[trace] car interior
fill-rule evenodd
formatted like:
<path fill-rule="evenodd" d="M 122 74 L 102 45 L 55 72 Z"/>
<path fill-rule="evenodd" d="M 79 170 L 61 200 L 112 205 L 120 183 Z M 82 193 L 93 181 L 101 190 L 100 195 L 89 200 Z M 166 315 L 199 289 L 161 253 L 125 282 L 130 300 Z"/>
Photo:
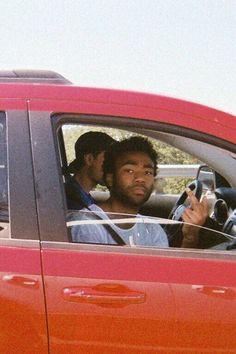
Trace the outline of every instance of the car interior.
<path fill-rule="evenodd" d="M 203 243 L 199 248 L 230 250 L 236 249 L 236 178 L 235 174 L 236 166 L 235 153 L 228 149 L 227 144 L 218 143 L 210 138 L 204 142 L 202 138 L 187 136 L 180 133 L 173 133 L 151 129 L 141 129 L 134 127 L 125 129 L 76 124 L 64 124 L 57 129 L 57 136 L 63 180 L 64 182 L 68 176 L 66 170 L 68 165 L 74 158 L 74 144 L 80 135 L 91 130 L 103 131 L 111 135 L 114 139 L 119 140 L 134 135 L 141 135 L 146 137 L 152 141 L 153 145 L 159 149 L 158 154 L 161 152 L 161 161 L 159 161 L 159 169 L 155 184 L 154 190 L 148 201 L 144 204 L 139 213 L 149 217 L 161 218 L 160 225 L 164 220 L 175 219 L 175 224 L 181 221 L 181 215 L 177 217 L 173 215 L 173 210 L 182 205 L 186 206 L 185 186 L 189 185 L 192 190 L 197 194 L 199 200 L 203 194 L 207 197 L 209 205 L 209 219 L 207 235 L 212 234 L 209 230 L 211 227 L 217 231 L 219 235 L 211 241 Z M 176 167 L 181 167 L 181 170 L 188 169 L 188 165 L 195 166 L 195 175 L 188 176 L 188 171 L 184 177 L 182 171 L 179 178 L 175 175 L 162 178 L 162 170 L 166 165 Z M 98 185 L 91 193 L 94 198 L 98 203 L 108 198 L 109 194 L 108 190 L 103 186 Z M 172 183 L 172 188 L 167 186 Z"/>

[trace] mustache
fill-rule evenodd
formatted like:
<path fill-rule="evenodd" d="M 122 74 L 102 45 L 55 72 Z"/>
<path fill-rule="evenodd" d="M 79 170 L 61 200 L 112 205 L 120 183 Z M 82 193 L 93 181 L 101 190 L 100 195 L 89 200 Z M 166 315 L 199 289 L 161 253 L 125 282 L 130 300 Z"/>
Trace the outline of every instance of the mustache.
<path fill-rule="evenodd" d="M 149 188 L 144 185 L 140 184 L 136 184 L 128 188 L 132 190 L 138 188 L 144 190 L 145 192 L 149 192 L 152 191 L 153 187 Z"/>

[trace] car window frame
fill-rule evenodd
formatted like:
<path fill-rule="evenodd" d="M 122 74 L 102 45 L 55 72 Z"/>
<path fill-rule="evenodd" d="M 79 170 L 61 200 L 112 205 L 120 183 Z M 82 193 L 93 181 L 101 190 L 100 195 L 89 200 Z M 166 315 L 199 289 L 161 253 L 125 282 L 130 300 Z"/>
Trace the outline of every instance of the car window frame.
<path fill-rule="evenodd" d="M 50 156 L 47 156 L 47 162 L 51 161 L 51 167 L 53 166 L 59 172 L 50 177 L 49 185 L 54 186 L 54 190 L 61 193 L 55 193 L 53 199 L 46 193 L 44 200 L 37 200 L 41 240 L 45 246 L 50 244 L 50 248 L 72 248 L 76 250 L 81 248 L 90 249 L 98 248 L 98 252 L 101 248 L 108 251 L 112 247 L 113 251 L 124 252 L 123 248 L 118 246 L 104 245 L 84 245 L 70 243 L 67 230 L 65 226 L 66 214 L 67 209 L 61 168 L 60 163 L 60 157 L 57 138 L 57 129 L 64 124 L 72 124 L 97 125 L 109 128 L 122 128 L 123 125 L 126 130 L 132 130 L 136 123 L 142 124 L 142 129 L 149 130 L 157 130 L 170 133 L 197 139 L 202 141 L 207 134 L 202 134 L 199 132 L 173 125 L 168 124 L 137 119 L 131 119 L 120 117 L 114 121 L 113 117 L 100 115 L 98 116 L 88 114 L 76 113 L 55 113 L 43 111 L 34 111 L 30 113 L 33 153 L 35 160 L 40 161 L 40 156 L 45 155 L 44 147 L 46 145 Z M 166 250 L 148 249 L 140 249 L 142 253 L 158 252 L 172 254 L 179 253 L 191 254 L 195 253 L 197 257 L 206 257 L 206 254 L 211 254 L 211 251 L 207 252 L 201 250 L 173 249 Z M 227 141 L 222 143 L 221 139 L 210 136 L 207 142 L 224 148 L 227 146 L 236 151 L 235 146 Z M 46 139 L 44 143 L 38 151 L 34 151 L 34 142 L 38 134 L 43 132 L 44 140 L 46 135 Z M 52 227 L 51 219 L 43 212 L 44 207 L 48 210 L 52 209 L 57 210 L 55 221 L 56 227 Z M 212 257 L 218 257 L 220 253 L 223 258 L 232 252 L 216 251 L 212 251 Z M 42 158 L 41 162 L 34 166 L 35 181 L 37 185 L 37 170 L 41 170 Z M 47 170 L 40 175 L 40 183 L 47 180 Z M 38 184 L 38 193 L 42 192 L 42 187 Z M 134 249 L 129 249 L 128 252 L 134 252 Z M 140 131 L 141 127 L 137 129 L 137 133 Z"/>
<path fill-rule="evenodd" d="M 35 201 L 35 190 L 32 163 L 32 159 L 29 124 L 27 106 L 25 110 L 6 110 L 7 138 L 8 164 L 8 195 L 10 226 L 10 239 L 16 239 L 39 240 L 39 234 L 37 216 L 37 211 Z"/>

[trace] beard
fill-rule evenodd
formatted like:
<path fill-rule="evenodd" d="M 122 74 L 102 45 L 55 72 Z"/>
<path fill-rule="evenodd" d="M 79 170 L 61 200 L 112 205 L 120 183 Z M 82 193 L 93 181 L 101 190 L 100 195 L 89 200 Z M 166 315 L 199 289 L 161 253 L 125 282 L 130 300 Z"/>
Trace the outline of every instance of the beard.
<path fill-rule="evenodd" d="M 123 204 L 129 206 L 134 207 L 139 209 L 149 198 L 152 192 L 153 188 L 153 185 L 149 188 L 143 186 L 137 185 L 132 186 L 123 188 L 116 180 L 113 180 L 113 185 L 110 191 L 111 196 Z M 133 193 L 133 189 L 138 187 L 142 187 L 145 191 L 146 192 L 142 195 L 136 195 Z"/>

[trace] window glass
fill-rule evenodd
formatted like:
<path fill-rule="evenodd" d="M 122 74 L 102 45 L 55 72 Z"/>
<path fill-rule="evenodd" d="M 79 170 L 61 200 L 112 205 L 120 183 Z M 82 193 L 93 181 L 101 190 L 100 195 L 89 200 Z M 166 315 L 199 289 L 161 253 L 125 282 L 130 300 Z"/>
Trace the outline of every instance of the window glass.
<path fill-rule="evenodd" d="M 67 223 L 69 241 L 81 243 L 114 245 L 119 243 L 119 237 L 123 240 L 125 246 L 132 247 L 177 247 L 210 250 L 219 250 L 234 249 L 236 222 L 236 191 L 226 179 L 227 176 L 222 173 L 225 165 L 230 166 L 227 170 L 229 176 L 234 177 L 233 170 L 236 163 L 232 155 L 227 151 L 187 137 L 145 129 L 134 131 L 122 129 L 76 124 L 65 124 L 58 129 L 58 141 L 67 208 Z M 139 206 L 138 214 L 133 214 L 125 207 L 121 215 L 120 211 L 113 212 L 108 207 L 111 188 L 108 181 L 97 177 L 97 170 L 93 170 L 94 166 L 99 167 L 99 155 L 86 153 L 77 156 L 76 143 L 83 135 L 92 132 L 105 133 L 117 141 L 136 136 L 142 136 L 149 140 L 157 154 L 157 174 L 154 179 L 152 192 L 147 200 Z M 201 202 L 203 196 L 207 199 L 208 209 L 202 220 L 194 222 L 183 220 L 181 216 L 185 208 L 192 210 L 193 203 L 189 201 L 185 191 L 187 184 L 193 190 Z M 86 184 L 78 171 L 84 169 L 77 165 L 78 159 L 85 159 L 86 154 L 87 174 L 89 170 L 92 183 Z M 78 194 L 84 200 L 78 205 L 76 199 Z M 112 179 L 116 188 L 119 180 Z M 76 161 L 75 168 L 71 170 L 70 166 Z M 95 142 L 91 139 L 89 146 L 94 146 Z M 209 180 L 215 182 L 209 184 Z M 121 193 L 119 189 L 116 195 Z"/>
<path fill-rule="evenodd" d="M 6 130 L 6 120 L 4 112 L 0 112 L 0 238 L 10 237 L 9 236 L 9 227 L 8 198 L 8 179 L 7 158 L 7 153 Z"/>
<path fill-rule="evenodd" d="M 176 247 L 200 249 L 213 250 L 217 250 L 236 249 L 236 244 L 234 235 L 229 235 L 219 231 L 187 223 L 171 220 L 163 219 L 140 215 L 123 214 L 115 213 L 104 213 L 98 208 L 92 207 L 91 210 L 69 211 L 67 224 L 72 242 L 94 244 L 120 245 L 127 247 L 142 247 L 161 248 Z"/>

